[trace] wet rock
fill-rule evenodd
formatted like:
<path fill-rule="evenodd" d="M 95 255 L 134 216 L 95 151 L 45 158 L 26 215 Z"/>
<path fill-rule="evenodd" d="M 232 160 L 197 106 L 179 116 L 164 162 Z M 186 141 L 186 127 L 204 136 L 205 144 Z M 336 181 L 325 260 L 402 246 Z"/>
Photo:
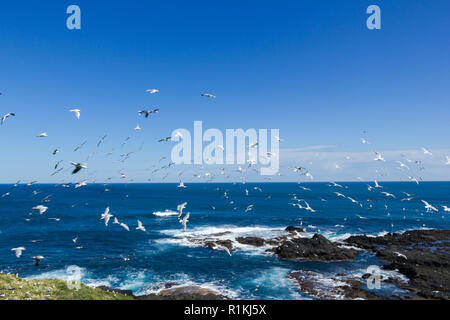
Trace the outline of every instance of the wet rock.
<path fill-rule="evenodd" d="M 275 248 L 274 252 L 278 257 L 288 259 L 324 260 L 351 260 L 358 254 L 357 250 L 340 247 L 319 234 L 315 234 L 312 238 L 294 238 L 289 240 L 285 240 L 281 245 Z"/>
<path fill-rule="evenodd" d="M 224 247 L 228 249 L 229 250 L 233 250 L 233 244 L 232 240 L 215 240 L 207 239 L 203 240 L 193 239 L 188 239 L 191 241 L 195 243 L 211 249 L 215 249 L 218 247 Z"/>
<path fill-rule="evenodd" d="M 198 286 L 182 286 L 180 287 L 174 287 L 167 289 L 161 289 L 158 293 L 134 297 L 138 300 L 224 300 L 228 298 L 216 291 Z"/>
<path fill-rule="evenodd" d="M 237 240 L 236 241 L 242 244 L 255 246 L 258 247 L 264 246 L 265 242 L 266 241 L 262 238 L 256 237 L 239 237 L 235 239 Z"/>
<path fill-rule="evenodd" d="M 219 237 L 222 236 L 229 234 L 231 234 L 231 232 L 229 231 L 225 231 L 223 232 L 211 234 L 211 236 Z"/>
<path fill-rule="evenodd" d="M 360 281 L 353 279 L 341 279 L 331 276 L 332 277 L 325 276 L 315 272 L 300 270 L 302 271 L 294 271 L 288 274 L 287 277 L 295 281 L 301 291 L 315 298 L 332 300 L 351 299 L 358 299 L 371 300 L 384 298 L 375 293 L 365 289 L 361 286 L 363 285 Z"/>
<path fill-rule="evenodd" d="M 346 243 L 374 252 L 380 259 L 389 263 L 382 268 L 389 270 L 396 270 L 409 278 L 408 283 L 396 283 L 400 288 L 408 290 L 424 298 L 450 299 L 450 230 L 412 230 L 401 234 L 397 233 L 390 233 L 380 237 L 356 236 L 352 236 L 345 240 Z"/>
<path fill-rule="evenodd" d="M 297 232 L 301 233 L 304 232 L 304 229 L 299 227 L 291 226 L 289 226 L 285 228 L 285 231 L 290 232 Z"/>

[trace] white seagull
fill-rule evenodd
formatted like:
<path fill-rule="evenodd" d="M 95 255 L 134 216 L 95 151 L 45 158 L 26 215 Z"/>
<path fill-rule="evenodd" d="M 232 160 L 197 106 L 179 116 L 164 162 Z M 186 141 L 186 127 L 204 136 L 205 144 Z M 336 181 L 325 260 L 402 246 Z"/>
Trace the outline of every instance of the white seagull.
<path fill-rule="evenodd" d="M 361 142 L 364 144 L 370 144 L 370 142 L 363 138 L 361 138 Z"/>
<path fill-rule="evenodd" d="M 383 194 L 388 197 L 391 197 L 396 198 L 395 195 L 392 194 L 387 192 L 381 192 L 381 194 Z"/>
<path fill-rule="evenodd" d="M 80 187 L 88 185 L 87 184 L 87 180 L 84 180 L 80 182 L 75 185 L 75 189 Z"/>
<path fill-rule="evenodd" d="M 184 184 L 182 180 L 180 180 L 180 182 L 178 186 L 176 187 L 181 188 L 187 188 Z"/>
<path fill-rule="evenodd" d="M 381 161 L 385 162 L 385 160 L 382 156 L 381 153 L 375 151 L 376 156 L 373 160 L 377 161 Z"/>
<path fill-rule="evenodd" d="M 206 93 L 202 94 L 201 95 L 201 96 L 211 98 L 216 98 L 216 96 L 212 94 Z"/>
<path fill-rule="evenodd" d="M 146 230 L 141 221 L 139 220 L 137 220 L 138 226 L 137 228 L 136 226 L 136 230 L 142 230 L 140 231 L 146 232 Z"/>
<path fill-rule="evenodd" d="M 48 209 L 48 207 L 41 205 L 39 205 L 32 208 L 34 210 L 38 210 L 39 212 L 39 214 L 41 214 L 45 213 Z"/>
<path fill-rule="evenodd" d="M 157 89 L 149 89 L 145 91 L 149 93 L 152 94 L 157 93 L 160 91 Z"/>
<path fill-rule="evenodd" d="M 79 109 L 73 109 L 69 110 L 69 112 L 73 112 L 76 118 L 79 119 L 80 119 L 80 114 L 81 110 Z"/>
<path fill-rule="evenodd" d="M 425 208 L 427 211 L 428 212 L 432 213 L 433 211 L 438 212 L 438 209 L 427 202 L 428 201 L 421 200 L 425 206 Z"/>
<path fill-rule="evenodd" d="M 408 170 L 410 170 L 410 168 L 405 164 L 400 161 L 395 161 L 401 166 L 399 167 L 404 167 Z"/>
<path fill-rule="evenodd" d="M 426 149 L 422 147 L 423 148 L 421 148 L 423 152 L 425 155 L 429 155 L 432 156 L 432 153 Z"/>
<path fill-rule="evenodd" d="M 19 257 L 21 256 L 23 251 L 27 249 L 24 247 L 18 247 L 16 248 L 12 248 L 11 251 L 14 251 L 17 258 L 21 258 Z"/>
<path fill-rule="evenodd" d="M 5 114 L 1 119 L 1 124 L 2 126 L 4 122 L 7 118 L 11 116 L 15 116 L 15 113 L 10 113 L 12 112 Z"/>
<path fill-rule="evenodd" d="M 124 223 L 119 223 L 119 225 L 125 229 L 125 230 L 130 231 L 129 227 Z"/>
<path fill-rule="evenodd" d="M 189 220 L 188 220 L 190 216 L 190 213 L 189 212 L 183 217 L 184 218 L 178 221 L 182 224 L 183 231 L 186 231 L 186 225 Z"/>
<path fill-rule="evenodd" d="M 35 137 L 41 138 L 44 137 L 48 137 L 48 134 L 45 132 L 43 132 L 39 134 Z"/>
<path fill-rule="evenodd" d="M 247 206 L 247 209 L 246 207 L 245 212 L 247 212 L 253 210 L 254 206 L 252 203 L 251 205 Z"/>
<path fill-rule="evenodd" d="M 114 216 L 109 213 L 110 209 L 111 208 L 107 207 L 104 212 L 104 213 L 101 214 L 101 218 L 99 219 L 104 220 L 105 224 L 105 226 L 108 226 L 109 221 L 111 217 L 112 217 Z"/>
<path fill-rule="evenodd" d="M 178 205 L 177 207 L 178 215 L 178 219 L 180 219 L 183 211 L 183 209 L 185 209 L 188 202 L 183 202 L 183 203 Z"/>

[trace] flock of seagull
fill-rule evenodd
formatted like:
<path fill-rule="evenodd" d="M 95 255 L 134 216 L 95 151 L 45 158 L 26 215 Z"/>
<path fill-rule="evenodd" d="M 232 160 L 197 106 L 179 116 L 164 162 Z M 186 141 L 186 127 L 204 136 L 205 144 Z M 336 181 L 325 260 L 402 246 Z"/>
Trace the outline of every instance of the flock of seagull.
<path fill-rule="evenodd" d="M 100 219 L 104 221 L 105 226 L 108 226 L 110 219 L 113 218 L 113 224 L 117 224 L 125 230 L 130 232 L 130 227 L 126 224 L 119 221 L 117 217 L 113 216 L 110 212 L 110 208 L 108 206 L 101 215 Z M 183 230 L 186 231 L 188 221 L 190 214 L 188 211 L 183 217 L 183 211 L 186 207 L 187 201 L 177 206 L 177 217 Z M 78 173 L 83 169 L 88 169 L 87 164 L 78 162 L 70 162 L 73 167 L 71 174 L 74 175 Z M 159 112 L 160 108 L 156 108 L 148 110 L 139 110 L 138 115 L 146 118 Z M 31 208 L 42 216 L 49 208 L 43 204 L 39 204 Z M 23 252 L 27 249 L 23 246 L 10 249 L 12 250 L 17 258 L 20 258 Z M 7 119 L 11 117 L 15 117 L 17 113 L 9 112 L 2 116 L 0 126 L 5 125 Z M 50 175 L 53 176 L 61 172 L 64 168 L 60 166 L 63 160 L 59 160 L 54 166 L 54 172 Z M 73 108 L 68 111 L 74 115 L 78 121 L 81 117 L 81 110 L 77 108 Z M 146 233 L 146 228 L 140 220 L 137 220 L 137 226 L 135 229 Z M 88 185 L 88 180 L 86 179 L 74 184 L 75 189 Z M 30 257 L 35 260 L 35 264 L 37 267 L 44 258 L 42 255 L 39 255 Z M 153 170 L 154 173 L 162 169 L 168 169 L 175 164 L 171 162 L 169 164 Z M 159 139 L 158 142 L 165 142 L 170 141 L 174 138 L 171 136 Z M 213 99 L 217 96 L 208 93 L 204 93 L 200 96 Z M 121 162 L 124 162 L 133 152 L 121 155 Z M 45 131 L 35 136 L 38 138 L 45 138 L 49 136 Z M 107 137 L 105 134 L 97 143 L 97 148 L 101 145 Z M 74 152 L 80 150 L 88 141 L 85 141 L 72 151 Z M 159 89 L 149 89 L 145 91 L 150 94 L 158 93 Z M 24 185 L 28 187 L 37 183 L 39 181 L 32 181 Z M 67 188 L 73 183 L 61 183 L 60 186 Z M 50 195 L 41 200 L 45 203 L 50 202 Z M 187 188 L 181 179 L 178 188 Z M 123 180 L 128 177 L 120 170 L 120 175 Z M 59 149 L 53 149 L 52 155 L 59 154 Z M 11 192 L 7 192 L 0 197 L 3 198 L 11 195 Z M 17 187 L 21 182 L 19 179 L 12 187 Z M 133 130 L 141 130 L 139 123 Z M 78 239 L 78 236 L 71 240 L 76 244 Z M 130 138 L 128 137 L 121 146 L 125 145 Z M 61 220 L 58 218 L 48 218 L 57 221 Z M 34 195 L 38 194 L 37 190 L 32 192 Z M 110 191 L 107 187 L 102 192 Z M 164 156 L 159 162 L 167 158 Z M 31 221 L 28 217 L 25 221 Z M 78 245 L 77 249 L 83 248 Z M 93 156 L 93 152 L 88 158 Z M 112 178 L 106 179 L 111 181 Z M 111 152 L 106 155 L 111 155 Z"/>
<path fill-rule="evenodd" d="M 336 190 L 342 188 L 341 192 L 333 191 L 336 197 L 350 201 L 361 208 L 365 207 L 370 210 L 373 206 L 370 199 L 367 200 L 367 205 L 364 203 L 344 194 L 348 187 L 332 181 L 328 186 Z M 115 216 L 110 211 L 109 205 L 100 216 L 107 228 L 111 219 L 113 224 L 117 225 L 129 232 L 131 228 Z M 293 207 L 313 213 L 319 212 L 317 209 L 313 209 L 309 203 L 304 199 L 299 199 L 296 194 L 292 194 L 289 204 Z M 173 214 L 176 215 L 183 231 L 186 231 L 190 216 L 189 211 L 183 215 L 183 211 L 186 207 L 188 203 L 184 202 L 177 206 L 177 211 Z M 421 161 L 407 159 L 405 163 L 401 161 L 396 161 L 399 170 L 410 172 L 412 165 L 418 165 L 422 171 L 424 168 Z M 368 191 L 378 191 L 387 198 L 397 199 L 398 195 L 393 194 L 383 190 L 384 187 L 379 184 L 375 179 L 373 185 L 369 184 L 366 185 Z M 311 180 L 315 179 L 309 169 L 303 166 L 287 167 L 294 172 Z M 50 202 L 51 195 L 45 197 L 40 204 L 32 207 L 32 210 L 42 215 L 49 209 L 45 204 Z M 88 169 L 87 164 L 73 161 L 70 163 L 72 167 L 71 174 L 76 176 L 80 171 Z M 167 157 L 162 157 L 152 171 L 154 173 L 168 169 L 175 165 L 172 161 L 164 165 L 159 164 Z M 159 113 L 159 107 L 147 110 L 139 110 L 138 115 L 147 118 Z M 427 213 L 436 213 L 440 211 L 437 206 L 431 204 L 425 200 L 421 200 Z M 53 167 L 54 171 L 51 176 L 57 175 L 65 169 L 61 166 L 64 160 L 60 160 Z M 208 171 L 202 174 L 194 174 L 194 177 L 198 178 L 205 177 L 211 182 L 215 176 Z M 21 258 L 22 252 L 27 249 L 21 246 L 11 249 L 17 258 Z M 11 117 L 15 117 L 16 113 L 10 112 L 2 116 L 1 121 L 1 126 L 4 126 L 7 120 Z M 382 152 L 374 151 L 375 156 L 372 161 L 383 162 L 387 162 L 381 153 Z M 77 108 L 73 108 L 68 111 L 74 115 L 78 121 L 81 117 L 81 110 Z M 85 179 L 74 184 L 75 189 L 83 187 L 87 185 L 89 180 Z M 137 221 L 136 231 L 146 232 L 146 228 L 140 220 Z M 120 155 L 120 162 L 124 162 L 135 152 L 130 152 Z M 415 196 L 404 192 L 405 196 L 399 201 L 411 201 Z M 36 262 L 37 267 L 44 258 L 40 255 L 32 257 Z M 170 141 L 174 138 L 173 136 L 160 138 L 157 142 L 165 142 Z M 433 156 L 433 153 L 423 147 L 421 150 L 425 156 Z M 204 93 L 200 95 L 205 98 L 216 99 L 214 94 Z M 177 187 L 181 189 L 188 188 L 180 178 Z M 73 183 L 63 182 L 57 185 L 62 187 L 69 188 Z M 408 174 L 408 179 L 418 184 L 420 179 L 414 177 Z M 255 206 L 254 204 L 246 205 L 245 212 L 252 211 Z M 97 143 L 97 147 L 100 147 L 107 137 L 105 134 Z M 86 140 L 74 149 L 75 152 L 81 149 L 88 142 Z M 150 94 L 155 94 L 159 92 L 158 88 L 145 90 Z M 49 136 L 45 131 L 35 136 L 39 138 L 45 138 Z M 247 162 L 249 167 L 254 170 L 255 162 L 250 159 Z M 127 175 L 121 169 L 120 173 L 120 179 L 128 179 Z M 450 212 L 450 207 L 441 204 L 443 212 Z M 311 191 L 311 189 L 303 186 L 299 183 L 299 188 L 306 192 Z M 450 165 L 450 159 L 448 155 L 445 155 L 445 165 Z M 361 143 L 369 145 L 371 143 L 365 138 L 361 138 Z M 246 171 L 240 165 L 236 171 L 242 174 Z M 228 191 L 223 191 L 223 198 L 229 199 Z M 130 140 L 130 136 L 122 142 L 121 146 L 125 145 Z M 255 148 L 259 143 L 251 143 L 248 148 Z M 55 148 L 52 153 L 53 156 L 59 153 L 59 149 Z M 10 196 L 11 192 L 7 192 L 1 196 L 2 198 Z M 31 186 L 38 181 L 32 181 L 24 185 Z M 257 191 L 262 192 L 260 187 L 255 186 L 253 189 Z M 102 192 L 106 192 L 110 191 L 104 183 L 105 187 Z M 139 123 L 133 130 L 141 130 Z M 245 195 L 249 196 L 249 190 L 245 188 Z M 21 183 L 21 180 L 14 184 L 14 188 Z M 88 160 L 92 156 L 97 152 L 93 152 L 88 156 Z M 225 168 L 223 168 L 220 174 L 225 175 Z M 356 214 L 361 219 L 367 219 L 366 217 Z M 72 240 L 76 245 L 78 236 Z M 267 157 L 276 156 L 268 152 Z M 234 205 L 234 201 L 230 200 L 229 204 Z M 184 172 L 180 172 L 178 176 L 181 177 Z M 163 181 L 167 176 L 167 174 L 162 177 Z M 278 136 L 277 141 L 283 141 Z M 105 155 L 107 156 L 111 155 L 112 151 Z M 58 221 L 59 218 L 51 218 Z M 37 190 L 32 193 L 38 194 Z M 324 199 L 319 199 L 322 201 L 328 201 Z M 340 166 L 336 164 L 338 170 Z M 266 199 L 270 199 L 270 194 Z M 336 226 L 343 227 L 343 225 L 337 225 Z M 111 181 L 112 177 L 107 179 Z M 385 209 L 388 210 L 387 204 Z M 238 208 L 234 207 L 234 211 Z"/>

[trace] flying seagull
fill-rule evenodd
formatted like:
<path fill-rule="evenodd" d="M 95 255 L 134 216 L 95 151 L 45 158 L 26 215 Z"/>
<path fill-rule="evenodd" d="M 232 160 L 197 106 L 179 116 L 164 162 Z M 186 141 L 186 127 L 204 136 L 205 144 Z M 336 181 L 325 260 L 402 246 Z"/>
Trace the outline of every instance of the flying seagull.
<path fill-rule="evenodd" d="M 206 93 L 202 94 L 201 95 L 201 96 L 209 98 L 216 98 L 216 96 L 212 94 Z"/>
<path fill-rule="evenodd" d="M 34 210 L 38 210 L 40 215 L 41 215 L 47 211 L 48 209 L 48 207 L 41 205 L 39 205 L 32 208 Z"/>
<path fill-rule="evenodd" d="M 186 231 L 186 225 L 190 216 L 190 215 L 189 211 L 183 218 L 184 219 L 179 220 L 179 221 L 182 225 L 183 231 Z"/>
<path fill-rule="evenodd" d="M 79 109 L 71 109 L 73 110 L 69 110 L 69 112 L 73 112 L 76 118 L 79 119 L 80 119 L 80 114 L 81 110 Z"/>
<path fill-rule="evenodd" d="M 45 132 L 39 134 L 35 137 L 41 138 L 44 137 L 48 137 L 48 134 Z"/>
<path fill-rule="evenodd" d="M 80 187 L 88 185 L 87 184 L 87 180 L 84 180 L 80 182 L 75 185 L 75 189 Z"/>
<path fill-rule="evenodd" d="M 149 110 L 142 110 L 138 111 L 139 115 L 145 115 L 145 118 L 148 118 L 150 114 L 154 113 L 158 113 L 159 112 L 159 108 L 155 108 L 157 109 Z"/>
<path fill-rule="evenodd" d="M 421 200 L 422 202 L 425 206 L 425 208 L 427 211 L 428 212 L 432 213 L 433 211 L 438 212 L 438 209 L 427 202 L 428 201 Z"/>
<path fill-rule="evenodd" d="M 105 226 L 108 226 L 109 221 L 111 217 L 112 217 L 114 216 L 109 213 L 110 209 L 111 208 L 107 207 L 104 212 L 104 213 L 101 214 L 101 220 L 104 220 L 105 224 Z"/>
<path fill-rule="evenodd" d="M 381 194 L 383 194 L 388 197 L 391 197 L 396 198 L 395 195 L 392 194 L 387 192 L 381 192 Z"/>
<path fill-rule="evenodd" d="M 141 221 L 139 220 L 137 220 L 138 224 L 138 227 L 136 227 L 136 230 L 140 230 L 144 232 L 146 232 L 146 230 Z"/>
<path fill-rule="evenodd" d="M 398 252 L 392 252 L 399 257 L 401 257 L 405 259 L 406 261 L 407 259 L 407 257 L 405 255 Z"/>
<path fill-rule="evenodd" d="M 186 206 L 188 202 L 183 202 L 183 203 L 178 205 L 177 207 L 178 215 L 178 219 L 180 219 L 184 208 L 186 208 Z"/>
<path fill-rule="evenodd" d="M 10 113 L 12 112 L 5 114 L 1 119 L 1 124 L 2 126 L 4 122 L 7 118 L 11 116 L 15 116 L 15 113 Z"/>
<path fill-rule="evenodd" d="M 40 255 L 38 256 L 34 256 L 30 258 L 35 259 L 36 263 L 35 262 L 35 266 L 39 266 L 40 262 L 44 259 L 44 257 Z"/>
<path fill-rule="evenodd" d="M 374 180 L 375 186 L 375 188 L 381 188 L 383 187 L 379 185 L 377 181 L 378 180 Z"/>
<path fill-rule="evenodd" d="M 172 137 L 167 137 L 163 138 L 157 141 L 160 142 L 165 142 L 170 141 Z"/>
<path fill-rule="evenodd" d="M 149 89 L 145 91 L 149 93 L 152 94 L 157 93 L 160 91 L 157 89 Z"/>
<path fill-rule="evenodd" d="M 127 225 L 124 223 L 119 223 L 119 225 L 125 229 L 125 230 L 130 231 L 128 225 Z"/>
<path fill-rule="evenodd" d="M 74 171 L 73 169 L 72 174 L 76 174 L 78 172 L 82 169 L 86 169 L 88 167 L 85 164 L 72 162 L 71 164 L 75 166 Z"/>
<path fill-rule="evenodd" d="M 432 153 L 426 149 L 422 147 L 423 148 L 421 148 L 423 152 L 425 155 L 429 155 L 432 156 Z"/>
<path fill-rule="evenodd" d="M 410 168 L 405 164 L 400 161 L 395 161 L 401 166 L 399 167 L 404 167 L 408 170 L 410 170 Z"/>
<path fill-rule="evenodd" d="M 17 258 L 20 258 L 21 254 L 22 256 L 22 251 L 26 250 L 25 247 L 18 247 L 16 248 L 12 248 L 11 251 L 14 251 Z"/>
<path fill-rule="evenodd" d="M 84 141 L 84 142 L 75 148 L 73 152 L 75 152 L 82 148 L 87 142 L 88 141 Z"/>
<path fill-rule="evenodd" d="M 375 151 L 376 157 L 372 160 L 379 161 L 384 161 L 386 160 L 382 157 L 381 153 Z"/>
<path fill-rule="evenodd" d="M 184 184 L 184 183 L 181 179 L 180 182 L 178 186 L 176 187 L 181 188 L 187 188 Z"/>

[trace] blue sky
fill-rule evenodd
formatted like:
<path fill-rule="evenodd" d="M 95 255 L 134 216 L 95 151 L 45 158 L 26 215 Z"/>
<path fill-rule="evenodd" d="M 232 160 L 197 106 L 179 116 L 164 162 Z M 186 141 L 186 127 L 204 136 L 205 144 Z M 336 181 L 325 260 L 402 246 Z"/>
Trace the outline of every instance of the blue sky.
<path fill-rule="evenodd" d="M 421 174 L 425 180 L 450 179 L 450 168 L 441 164 L 450 147 L 448 128 L 450 113 L 450 78 L 448 1 L 287 1 L 130 1 L 125 2 L 105 1 L 9 1 L 0 3 L 0 93 L 0 113 L 14 112 L 18 115 L 0 128 L 0 141 L 3 152 L 0 182 L 14 182 L 18 180 L 61 181 L 62 176 L 49 177 L 55 161 L 82 161 L 94 150 L 103 155 L 89 165 L 89 177 L 103 180 L 123 169 L 136 181 L 159 180 L 145 169 L 157 164 L 162 156 L 170 157 L 171 144 L 156 143 L 158 139 L 169 135 L 176 128 L 192 129 L 194 120 L 202 120 L 206 128 L 279 128 L 283 140 L 280 154 L 281 162 L 300 163 L 308 162 L 316 177 L 325 180 L 350 180 L 366 175 L 368 180 L 377 173 L 353 162 L 340 173 L 316 164 L 305 153 L 307 148 L 326 153 L 329 164 L 344 161 L 343 155 L 367 152 L 370 166 L 374 150 L 390 152 L 392 163 L 405 152 L 414 153 L 422 147 L 432 150 L 435 158 L 427 160 L 431 169 Z M 81 7 L 82 30 L 67 30 L 66 25 L 66 7 L 73 3 Z M 382 9 L 382 30 L 366 29 L 366 8 L 373 3 Z M 105 160 L 104 154 L 115 148 L 114 161 L 122 151 L 135 151 L 144 143 L 142 150 L 125 164 Z M 159 107 L 161 113 L 148 119 L 138 118 L 137 109 Z M 67 111 L 76 106 L 83 111 L 78 121 Z M 371 146 L 360 143 L 363 130 L 367 130 Z M 94 147 L 103 134 L 109 134 L 100 151 Z M 199 97 L 202 92 L 214 93 L 217 99 Z M 86 139 L 87 143 L 79 153 L 72 150 Z M 152 96 L 144 91 L 155 87 L 161 92 Z M 45 130 L 49 138 L 37 139 L 36 135 Z M 130 143 L 120 149 L 120 143 L 130 135 Z M 277 179 L 293 179 L 291 170 L 285 169 L 286 177 Z M 144 130 L 139 132 L 132 130 L 138 122 Z M 50 155 L 54 147 L 62 151 L 56 156 Z M 389 175 L 400 180 L 401 171 Z M 317 146 L 333 146 L 321 149 Z"/>

